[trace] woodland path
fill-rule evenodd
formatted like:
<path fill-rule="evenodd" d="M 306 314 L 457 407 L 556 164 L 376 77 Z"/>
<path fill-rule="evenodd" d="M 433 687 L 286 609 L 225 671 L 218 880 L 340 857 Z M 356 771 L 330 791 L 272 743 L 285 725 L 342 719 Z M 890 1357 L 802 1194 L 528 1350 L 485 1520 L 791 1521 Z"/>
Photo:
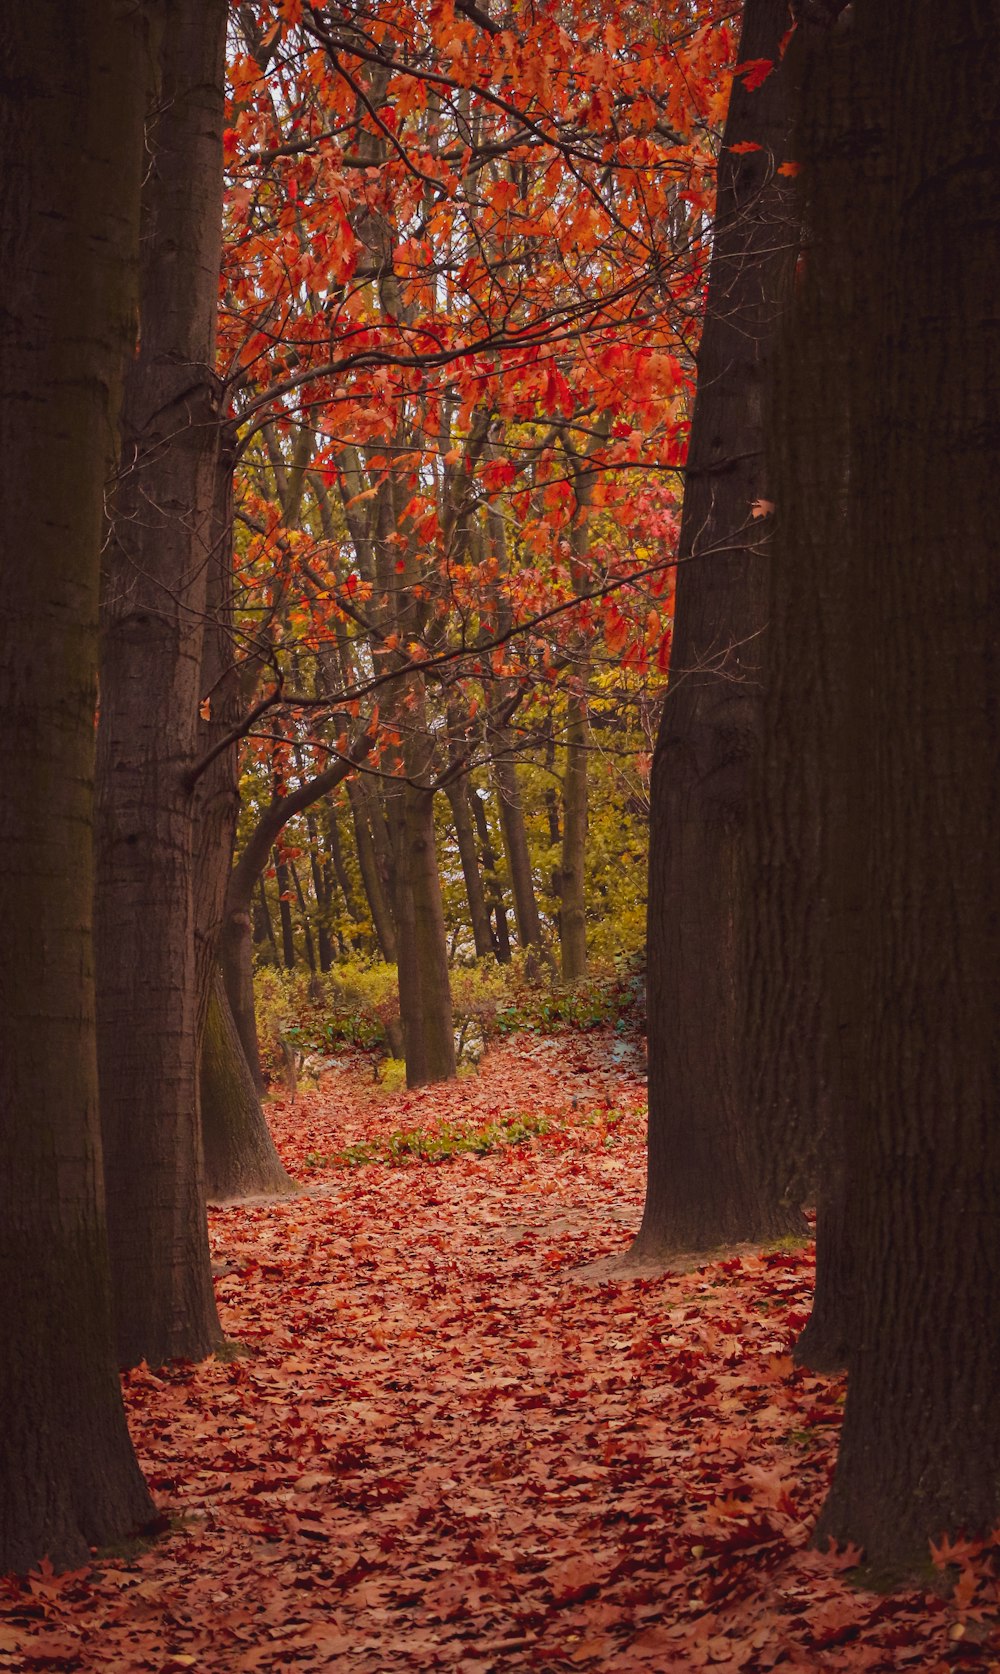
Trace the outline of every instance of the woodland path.
<path fill-rule="evenodd" d="M 310 1674 L 455 1669 L 471 1674 L 592 1671 L 921 1669 L 996 1667 L 997 1641 L 976 1615 L 992 1585 L 970 1559 L 960 1606 L 918 1592 L 884 1598 L 846 1583 L 846 1560 L 809 1553 L 805 1543 L 831 1467 L 842 1386 L 793 1369 L 786 1350 L 808 1307 L 810 1250 L 735 1257 L 686 1275 L 587 1283 L 578 1267 L 626 1248 L 642 1207 L 643 1082 L 637 1053 L 608 1032 L 519 1037 L 492 1052 L 478 1075 L 447 1088 L 386 1096 L 357 1061 L 326 1075 L 318 1089 L 270 1108 L 285 1163 L 307 1186 L 297 1198 L 212 1211 L 223 1323 L 248 1355 L 126 1377 L 132 1434 L 170 1529 L 148 1549 L 99 1560 L 86 1572 L 0 1585 L 0 1669 Z M 554 1121 L 531 1141 L 445 1161 L 335 1167 L 319 1160 L 350 1145 L 381 1146 L 399 1129 L 477 1128 L 517 1110 Z"/>

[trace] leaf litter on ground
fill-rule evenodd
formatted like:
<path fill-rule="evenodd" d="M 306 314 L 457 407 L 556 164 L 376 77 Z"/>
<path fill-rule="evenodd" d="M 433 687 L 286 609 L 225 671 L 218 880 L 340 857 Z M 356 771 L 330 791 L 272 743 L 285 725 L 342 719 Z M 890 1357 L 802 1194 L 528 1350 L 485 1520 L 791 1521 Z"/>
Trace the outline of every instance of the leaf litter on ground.
<path fill-rule="evenodd" d="M 994 1552 L 987 1543 L 945 1543 L 935 1557 L 955 1586 L 877 1594 L 857 1584 L 857 1553 L 817 1554 L 807 1543 L 832 1468 L 844 1386 L 793 1366 L 789 1350 L 810 1306 L 812 1248 L 724 1256 L 695 1272 L 586 1282 L 585 1265 L 626 1251 L 642 1210 L 645 1091 L 640 1057 L 610 1031 L 510 1039 L 489 1053 L 475 1079 L 387 1097 L 362 1060 L 298 1099 L 273 1102 L 268 1112 L 284 1162 L 307 1186 L 296 1198 L 231 1205 L 210 1214 L 221 1318 L 243 1354 L 125 1375 L 132 1437 L 170 1532 L 150 1546 L 98 1557 L 83 1571 L 0 1582 L 0 1669 L 252 1673 L 460 1669 L 465 1674 L 596 1671 L 950 1670 L 999 1667 Z M 491 1143 L 434 1150 L 434 1138 L 488 1133 Z M 398 1134 L 422 1136 L 426 1144 L 392 1149 Z"/>

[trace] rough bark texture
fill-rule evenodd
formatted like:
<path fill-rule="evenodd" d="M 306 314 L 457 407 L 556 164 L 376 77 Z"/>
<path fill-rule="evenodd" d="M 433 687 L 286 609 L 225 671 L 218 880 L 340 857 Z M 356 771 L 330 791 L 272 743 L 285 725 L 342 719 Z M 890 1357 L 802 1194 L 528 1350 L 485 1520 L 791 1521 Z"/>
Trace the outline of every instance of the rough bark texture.
<path fill-rule="evenodd" d="M 220 972 L 212 986 L 203 1038 L 201 1062 L 201 1085 L 206 1195 L 210 1202 L 225 1202 L 250 1195 L 284 1195 L 296 1189 L 279 1159 L 263 1115 L 259 1094 L 250 1074 L 228 1002 L 225 985 Z"/>
<path fill-rule="evenodd" d="M 759 1121 L 796 1137 L 788 1149 L 789 1173 L 774 1185 L 800 1201 L 819 1162 L 817 1285 L 811 1318 L 795 1349 L 797 1358 L 819 1371 L 846 1365 L 855 1301 L 843 1152 L 843 1126 L 856 1112 L 856 1051 L 859 1027 L 858 934 L 865 823 L 853 780 L 858 734 L 864 727 L 870 696 L 856 674 L 868 613 L 857 610 L 849 543 L 851 393 L 854 318 L 862 306 L 842 225 L 842 206 L 870 179 L 880 154 L 876 131 L 852 112 L 849 29 L 803 25 L 791 47 L 787 66 L 800 84 L 794 151 L 804 170 L 804 253 L 775 364 L 773 480 L 796 485 L 794 494 L 779 493 L 773 544 L 765 737 L 751 833 L 753 912 L 750 919 L 749 1089 Z"/>
<path fill-rule="evenodd" d="M 193 893 L 195 794 L 189 774 L 197 755 L 203 630 L 213 547 L 220 434 L 217 385 L 212 368 L 221 229 L 222 91 L 226 7 L 222 0 L 178 0 L 166 27 L 143 196 L 140 293 L 141 347 L 126 376 L 120 469 L 111 502 L 102 602 L 101 712 L 98 739 L 97 904 L 98 1042 L 110 1243 L 120 1358 L 126 1363 L 202 1357 L 221 1340 L 210 1275 L 198 1116 L 198 996 Z"/>
<path fill-rule="evenodd" d="M 926 1561 L 926 1539 L 943 1531 L 987 1532 L 1000 1520 L 1000 1250 L 995 1230 L 1000 1190 L 1000 941 L 995 850 L 1000 808 L 1000 682 L 996 649 L 1000 617 L 1000 576 L 996 561 L 996 486 L 1000 470 L 1000 351 L 996 299 L 1000 254 L 1000 42 L 994 9 L 966 0 L 938 9 L 911 0 L 889 11 L 874 0 L 855 0 L 853 53 L 857 77 L 873 123 L 884 123 L 887 165 L 878 182 L 841 206 L 866 304 L 855 315 L 851 412 L 862 428 L 852 452 L 852 556 L 869 628 L 859 675 L 873 695 L 857 748 L 858 802 L 868 830 L 863 961 L 855 974 L 865 998 L 859 1077 L 861 1118 L 849 1128 L 849 1198 L 863 1275 L 842 1440 L 833 1487 L 817 1532 L 862 1544 L 873 1564 L 890 1567 Z"/>
<path fill-rule="evenodd" d="M 760 742 L 764 674 L 763 633 L 767 617 L 766 519 L 753 518 L 754 503 L 766 495 L 762 450 L 768 359 L 787 275 L 794 264 L 797 233 L 789 183 L 775 172 L 785 153 L 789 117 L 784 68 L 780 64 L 755 92 L 735 81 L 719 168 L 717 220 L 685 489 L 671 677 L 655 752 L 652 782 L 648 958 L 649 1072 L 649 1173 L 645 1213 L 633 1255 L 646 1261 L 737 1240 L 781 1235 L 799 1223 L 783 1202 L 769 1201 L 761 1166 L 760 1145 L 773 1142 L 749 1123 L 743 1063 L 745 1004 L 745 844 L 751 776 Z M 789 19 L 785 0 L 747 0 L 739 57 L 775 59 Z M 732 149 L 743 141 L 762 149 L 741 154 Z"/>
<path fill-rule="evenodd" d="M 142 129 L 149 49 L 146 9 L 92 0 L 68 8 L 53 0 L 8 13 L 0 45 L 0 455 L 0 493 L 4 508 L 3 614 L 0 618 L 0 761 L 5 791 L 0 807 L 0 1200 L 0 1266 L 4 1335 L 0 1366 L 0 1572 L 26 1571 L 47 1555 L 59 1568 L 85 1562 L 89 1547 L 122 1539 L 155 1514 L 128 1439 L 114 1356 L 98 1113 L 91 928 L 94 718 L 96 695 L 98 574 L 104 482 L 114 457 L 123 360 L 134 344 Z"/>

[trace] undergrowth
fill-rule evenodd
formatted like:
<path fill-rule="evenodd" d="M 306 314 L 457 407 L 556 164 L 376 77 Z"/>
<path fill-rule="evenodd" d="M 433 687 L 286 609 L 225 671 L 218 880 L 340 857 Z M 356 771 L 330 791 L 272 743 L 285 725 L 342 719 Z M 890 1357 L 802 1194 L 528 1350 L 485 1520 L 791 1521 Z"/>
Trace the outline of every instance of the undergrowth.
<path fill-rule="evenodd" d="M 553 1117 L 521 1113 L 502 1116 L 491 1122 L 473 1127 L 441 1121 L 428 1131 L 415 1128 L 396 1130 L 383 1139 L 355 1143 L 333 1153 L 309 1153 L 304 1160 L 310 1169 L 330 1168 L 348 1169 L 375 1163 L 399 1167 L 416 1162 L 436 1164 L 464 1154 L 485 1155 L 503 1146 L 524 1144 L 532 1139 L 552 1132 L 557 1125 Z M 575 1125 L 596 1125 L 599 1121 L 606 1129 L 604 1144 L 610 1147 L 616 1143 L 616 1129 L 625 1117 L 625 1111 L 603 1108 L 598 1111 L 575 1117 Z"/>
<path fill-rule="evenodd" d="M 519 1032 L 547 1034 L 563 1029 L 585 1030 L 608 1025 L 628 1034 L 644 1028 L 644 986 L 642 966 L 633 960 L 606 965 L 577 985 L 562 985 L 532 977 L 519 956 L 506 967 L 487 959 L 451 970 L 451 985 L 458 1060 L 475 1063 L 492 1040 Z M 391 1057 L 387 1033 L 398 1013 L 395 966 L 354 961 L 321 976 L 267 966 L 256 972 L 258 1019 L 264 1069 L 272 1073 L 280 1067 L 282 1042 L 304 1057 L 331 1057 L 346 1047 L 369 1054 L 380 1062 Z"/>

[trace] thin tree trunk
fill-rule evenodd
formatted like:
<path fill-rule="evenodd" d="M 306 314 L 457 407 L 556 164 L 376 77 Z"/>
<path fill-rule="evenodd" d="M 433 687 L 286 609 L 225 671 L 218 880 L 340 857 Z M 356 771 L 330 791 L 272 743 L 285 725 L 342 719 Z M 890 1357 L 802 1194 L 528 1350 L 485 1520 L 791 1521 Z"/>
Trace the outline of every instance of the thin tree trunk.
<path fill-rule="evenodd" d="M 0 1574 L 27 1571 L 48 1556 L 59 1569 L 86 1562 L 90 1548 L 125 1538 L 154 1515 L 126 1430 L 114 1350 L 97 1097 L 92 944 L 93 739 L 96 696 L 98 582 L 103 490 L 113 459 L 124 360 L 134 347 L 140 186 L 150 12 L 87 0 L 68 10 L 56 0 L 41 0 L 6 15 L 0 54 L 0 222 L 0 486 L 8 545 L 0 633 L 0 754 L 4 791 L 0 806 L 0 944 L 5 982 L 0 1018 L 0 1283 L 5 1341 L 0 1359 Z"/>
<path fill-rule="evenodd" d="M 177 0 L 166 29 L 143 200 L 140 349 L 127 374 L 122 424 L 122 462 L 111 503 L 102 606 L 101 701 L 98 752 L 96 936 L 98 1037 L 109 1229 L 120 1359 L 124 1363 L 203 1357 L 221 1341 L 211 1281 L 198 1122 L 198 995 L 193 892 L 195 793 L 189 775 L 198 753 L 203 629 L 214 527 L 220 424 L 213 363 L 221 231 L 223 83 L 226 7 L 222 0 Z"/>
<path fill-rule="evenodd" d="M 564 982 L 576 982 L 587 975 L 586 907 L 585 884 L 588 819 L 588 798 L 589 730 L 586 688 L 580 693 L 570 693 L 567 699 L 566 755 L 563 779 L 563 826 L 559 875 L 561 972 Z"/>
<path fill-rule="evenodd" d="M 469 804 L 468 776 L 463 774 L 447 783 L 446 791 L 456 830 L 456 837 L 466 890 L 476 955 L 480 958 L 496 955 L 496 946 L 490 924 L 489 913 L 480 872 L 472 814 Z"/>
<path fill-rule="evenodd" d="M 543 939 L 536 898 L 522 802 L 515 762 L 509 753 L 504 753 L 508 741 L 506 730 L 497 740 L 498 753 L 494 766 L 499 798 L 501 831 L 514 905 L 515 921 L 519 944 L 525 948 L 542 947 Z"/>
<path fill-rule="evenodd" d="M 782 1135 L 762 1133 L 749 1119 L 745 1081 L 745 848 L 749 794 L 761 733 L 767 591 L 766 519 L 754 516 L 755 504 L 766 497 L 762 452 L 768 359 L 797 247 L 798 231 L 790 184 L 775 172 L 785 155 L 790 106 L 778 45 L 789 24 L 786 0 L 747 0 L 739 57 L 774 60 L 777 68 L 751 93 L 739 78 L 734 83 L 719 166 L 718 205 L 706 316 L 698 359 L 699 381 L 687 468 L 679 557 L 671 679 L 655 751 L 652 781 L 648 956 L 649 1080 L 649 1165 L 645 1211 L 633 1258 L 661 1261 L 682 1250 L 701 1251 L 739 1239 L 775 1237 L 801 1225 L 797 1210 L 770 1200 L 762 1149 L 781 1144 Z"/>
<path fill-rule="evenodd" d="M 510 940 L 502 889 L 497 873 L 496 862 L 486 809 L 483 800 L 474 786 L 469 785 L 469 799 L 479 839 L 486 893 L 493 919 L 498 961 L 503 964 L 510 962 L 511 954 Z"/>
<path fill-rule="evenodd" d="M 291 892 L 289 874 L 287 863 L 281 859 L 277 848 L 274 853 L 274 863 L 276 880 L 278 889 L 279 911 L 282 939 L 282 956 L 284 967 L 288 970 L 294 969 L 296 964 L 296 954 L 290 896 Z"/>
<path fill-rule="evenodd" d="M 389 895 L 383 883 L 367 813 L 366 800 L 359 781 L 351 780 L 348 784 L 348 795 L 351 811 L 360 872 L 382 958 L 387 963 L 397 963 L 397 941 Z"/>

